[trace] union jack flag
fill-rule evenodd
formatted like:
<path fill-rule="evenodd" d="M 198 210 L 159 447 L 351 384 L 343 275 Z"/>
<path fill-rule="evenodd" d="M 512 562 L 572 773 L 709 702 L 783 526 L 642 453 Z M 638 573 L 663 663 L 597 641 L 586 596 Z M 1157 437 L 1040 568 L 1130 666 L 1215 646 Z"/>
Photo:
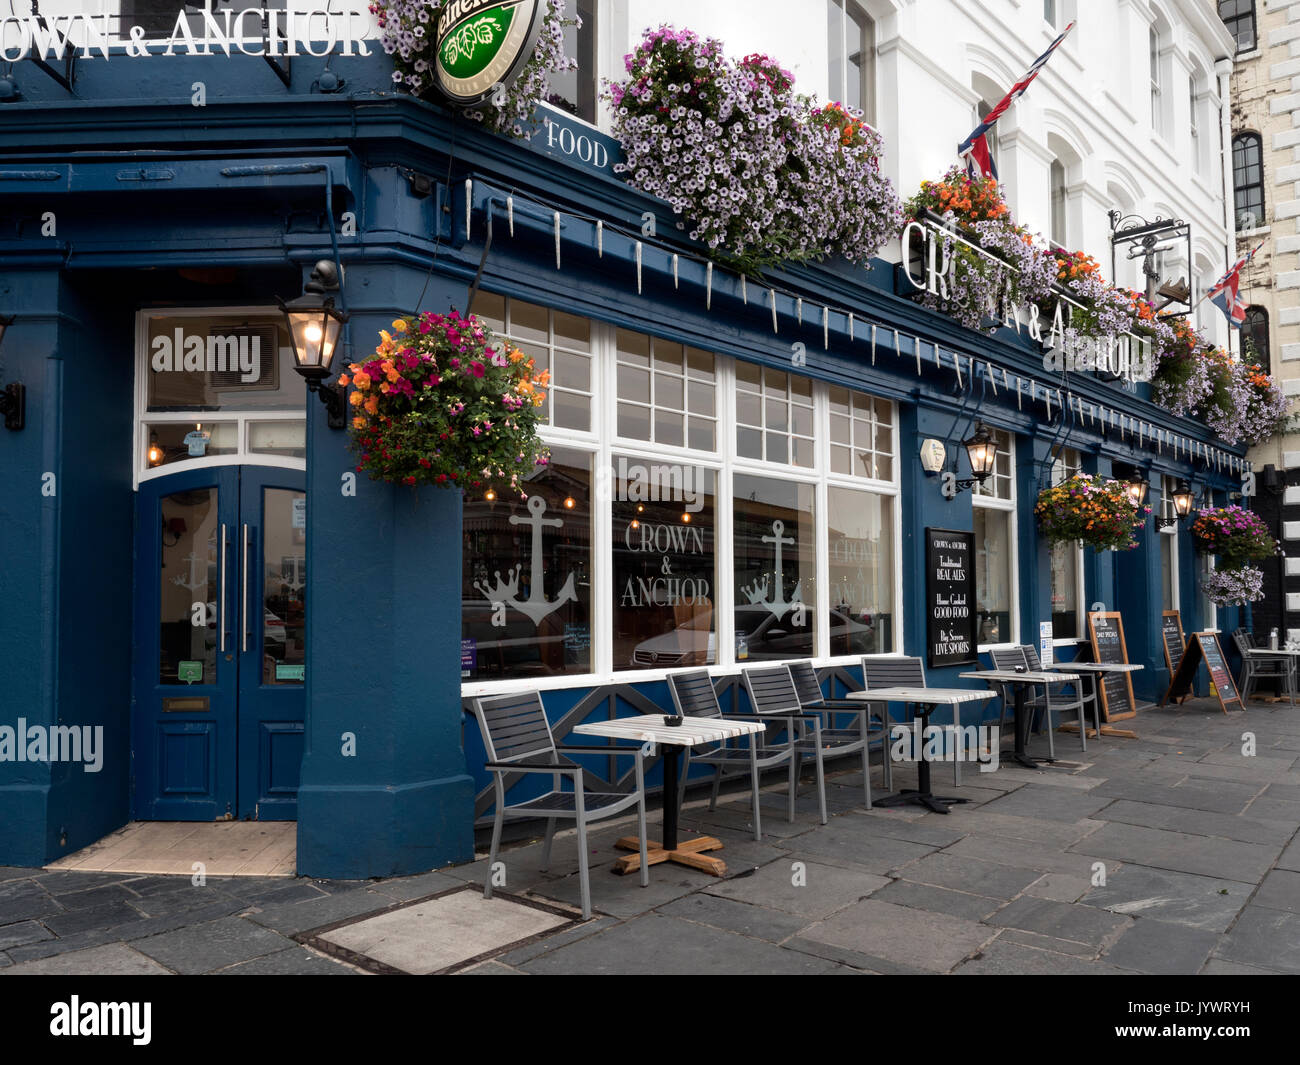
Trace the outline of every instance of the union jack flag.
<path fill-rule="evenodd" d="M 1037 76 L 1052 54 L 1076 24 L 1072 21 L 1042 55 L 1036 59 L 1027 73 L 1015 83 L 1007 94 L 982 120 L 973 132 L 959 145 L 958 155 L 967 159 L 967 167 L 972 176 L 997 178 L 996 166 L 993 161 L 987 138 L 988 133 L 996 122 L 1012 103 L 1022 95 Z"/>
<path fill-rule="evenodd" d="M 1230 328 L 1240 328 L 1245 320 L 1249 302 L 1240 294 L 1240 272 L 1263 246 L 1263 242 L 1239 261 L 1206 293 L 1206 297 L 1226 315 Z"/>

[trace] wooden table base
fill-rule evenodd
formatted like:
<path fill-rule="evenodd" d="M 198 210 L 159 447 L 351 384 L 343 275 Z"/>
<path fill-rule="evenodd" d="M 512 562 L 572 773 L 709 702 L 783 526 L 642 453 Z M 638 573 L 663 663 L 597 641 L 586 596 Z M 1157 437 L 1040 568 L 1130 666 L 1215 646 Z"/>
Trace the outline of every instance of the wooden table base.
<path fill-rule="evenodd" d="M 706 836 L 680 842 L 675 850 L 665 850 L 659 841 L 647 839 L 647 864 L 654 865 L 667 861 L 671 861 L 721 877 L 726 874 L 726 865 L 721 859 L 710 857 L 702 852 L 721 849 L 723 845 L 719 839 Z M 639 869 L 641 861 L 639 838 L 629 836 L 618 839 L 615 843 L 615 848 L 636 852 L 618 858 L 614 868 L 616 872 L 626 875 Z"/>

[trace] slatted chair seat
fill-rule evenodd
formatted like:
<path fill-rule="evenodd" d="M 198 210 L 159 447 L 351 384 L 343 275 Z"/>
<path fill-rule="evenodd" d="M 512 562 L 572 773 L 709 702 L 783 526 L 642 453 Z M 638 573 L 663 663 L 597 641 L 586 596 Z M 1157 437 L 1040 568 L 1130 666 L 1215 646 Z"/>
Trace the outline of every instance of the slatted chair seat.
<path fill-rule="evenodd" d="M 483 897 L 491 898 L 504 818 L 543 818 L 547 821 L 541 868 L 547 870 L 558 819 L 572 819 L 576 822 L 582 910 L 584 919 L 591 918 L 591 910 L 587 824 L 616 814 L 636 805 L 641 859 L 641 886 L 649 886 L 648 874 L 643 747 L 557 748 L 538 692 L 534 691 L 471 700 L 471 708 L 479 725 L 488 759 L 484 767 L 492 774 L 495 791 L 495 815 Z M 560 757 L 572 753 L 598 753 L 603 756 L 618 755 L 634 757 L 636 788 L 630 793 L 614 793 L 586 791 L 583 767 Z M 512 804 L 506 802 L 507 779 L 530 774 L 551 775 L 552 789 L 540 796 Z M 563 791 L 562 780 L 572 779 L 572 791 Z"/>
<path fill-rule="evenodd" d="M 1242 627 L 1233 632 L 1232 637 L 1242 659 L 1239 683 L 1238 687 L 1244 703 L 1249 698 L 1252 691 L 1257 691 L 1260 680 L 1278 680 L 1280 689 L 1285 688 L 1289 695 L 1293 691 L 1295 660 L 1290 656 L 1269 654 L 1258 649 L 1253 634 Z"/>
<path fill-rule="evenodd" d="M 760 718 L 782 720 L 785 726 L 785 747 L 790 754 L 788 796 L 789 819 L 793 822 L 800 756 L 813 755 L 816 765 L 820 820 L 823 825 L 828 823 L 826 808 L 824 770 L 825 746 L 822 736 L 820 715 L 804 711 L 789 669 L 785 664 L 767 667 L 751 667 L 741 672 L 753 712 Z"/>
<path fill-rule="evenodd" d="M 869 721 L 874 711 L 872 705 L 861 701 L 829 700 L 825 697 L 815 669 L 810 661 L 788 663 L 788 668 L 802 708 L 806 711 L 826 716 L 820 732 L 820 740 L 825 757 L 844 756 L 857 753 L 861 754 L 864 792 L 867 809 L 872 808 L 869 772 L 870 766 L 870 747 L 873 734 Z M 857 719 L 857 728 L 837 728 L 832 724 L 836 713 L 853 713 Z M 805 734 L 795 744 L 796 757 L 810 752 L 813 739 Z M 884 758 L 888 759 L 886 727 L 883 722 L 873 733 L 881 742 Z"/>
<path fill-rule="evenodd" d="M 767 733 L 744 736 L 744 746 L 735 746 L 728 742 L 687 748 L 683 770 L 680 776 L 678 803 L 680 808 L 691 764 L 711 765 L 715 770 L 709 809 L 716 809 L 720 786 L 728 768 L 732 766 L 746 766 L 750 769 L 754 833 L 755 840 L 761 839 L 761 823 L 759 775 L 761 769 L 782 764 L 792 760 L 792 753 L 787 746 L 769 747 L 760 746 Z M 669 675 L 669 688 L 678 714 L 698 718 L 732 718 L 744 720 L 759 720 L 753 715 L 723 714 L 712 681 L 707 671 L 699 670 Z M 793 806 L 789 816 L 793 822 Z"/>
<path fill-rule="evenodd" d="M 1054 759 L 1053 724 L 1052 713 L 1077 710 L 1079 720 L 1078 724 L 1082 750 L 1086 752 L 1086 709 L 1089 703 L 1093 704 L 1094 724 L 1099 736 L 1101 726 L 1099 706 L 1095 697 L 1095 690 L 1081 682 L 1066 681 L 1058 684 L 1049 684 L 1035 702 L 1035 713 L 1042 713 L 1049 741 L 1049 758 Z M 1031 672 L 1042 672 L 1042 662 L 1034 645 L 1021 645 L 1026 664 Z"/>

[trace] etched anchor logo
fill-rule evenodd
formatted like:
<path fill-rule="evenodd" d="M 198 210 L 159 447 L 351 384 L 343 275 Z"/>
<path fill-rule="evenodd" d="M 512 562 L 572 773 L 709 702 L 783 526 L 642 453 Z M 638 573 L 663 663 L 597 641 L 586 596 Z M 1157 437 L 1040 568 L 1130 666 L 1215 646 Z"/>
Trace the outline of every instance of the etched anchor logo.
<path fill-rule="evenodd" d="M 760 605 L 766 607 L 778 620 L 794 606 L 804 606 L 802 599 L 802 579 L 798 582 L 789 601 L 784 600 L 783 555 L 783 545 L 794 545 L 797 540 L 783 536 L 785 528 L 783 521 L 775 520 L 772 524 L 773 535 L 761 537 L 762 542 L 774 544 L 775 550 L 775 598 L 768 600 L 769 576 L 765 575 L 743 590 L 751 605 Z"/>
<path fill-rule="evenodd" d="M 531 517 L 510 516 L 511 525 L 530 525 L 532 531 L 530 585 L 528 598 L 522 601 L 518 598 L 519 582 L 522 567 L 519 563 L 506 573 L 507 580 L 503 580 L 500 571 L 495 571 L 496 586 L 494 590 L 485 582 L 475 580 L 475 586 L 490 603 L 505 602 L 532 620 L 535 625 L 567 603 L 577 600 L 574 572 L 570 573 L 556 600 L 547 601 L 543 585 L 543 553 L 542 536 L 544 527 L 558 528 L 563 525 L 563 519 L 542 517 L 548 507 L 545 498 L 535 494 L 527 501 Z"/>

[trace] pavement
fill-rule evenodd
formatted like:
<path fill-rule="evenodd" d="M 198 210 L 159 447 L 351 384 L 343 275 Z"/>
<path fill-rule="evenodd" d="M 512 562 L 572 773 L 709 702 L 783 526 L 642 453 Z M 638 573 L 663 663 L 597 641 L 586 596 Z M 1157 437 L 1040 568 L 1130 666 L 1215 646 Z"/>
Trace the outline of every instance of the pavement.
<path fill-rule="evenodd" d="M 1300 707 L 1255 703 L 1225 716 L 1211 699 L 1148 711 L 1129 722 L 1140 738 L 1096 737 L 1082 753 L 1077 736 L 1055 735 L 1059 766 L 1030 770 L 1003 762 L 996 773 L 963 766 L 962 787 L 952 787 L 952 766 L 934 767 L 935 791 L 969 799 L 944 816 L 913 807 L 867 810 L 853 761 L 828 779 L 829 824 L 818 824 L 814 787 L 802 785 L 794 824 L 786 822 L 784 782 L 770 775 L 762 795 L 764 838 L 752 840 L 748 791 L 725 794 L 714 812 L 697 793 L 688 794 L 682 833 L 718 836 L 729 872 L 721 879 L 677 865 L 655 865 L 648 888 L 611 872 L 614 839 L 635 830 L 625 820 L 598 825 L 591 837 L 593 920 L 580 920 L 575 835 L 557 836 L 549 872 L 540 870 L 540 846 L 531 836 L 502 854 L 501 943 L 473 943 L 473 958 L 450 967 L 465 974 L 636 973 L 933 973 L 1259 974 L 1300 973 Z M 362 945 L 385 939 L 393 957 L 419 957 L 418 937 L 442 932 L 438 950 L 447 951 L 447 925 L 430 896 L 468 913 L 481 904 L 454 892 L 480 889 L 487 862 L 481 860 L 415 876 L 359 882 L 276 877 L 209 877 L 199 886 L 186 876 L 0 867 L 0 975 L 155 973 L 359 974 L 384 970 L 359 953 L 333 950 L 330 940 Z M 532 926 L 513 924 L 508 907 L 532 906 Z M 383 936 L 348 924 L 380 913 Z M 914 768 L 895 766 L 894 787 L 911 786 Z M 1035 737 L 1030 751 L 1045 755 L 1045 737 Z M 883 794 L 879 767 L 874 769 L 873 794 Z"/>

